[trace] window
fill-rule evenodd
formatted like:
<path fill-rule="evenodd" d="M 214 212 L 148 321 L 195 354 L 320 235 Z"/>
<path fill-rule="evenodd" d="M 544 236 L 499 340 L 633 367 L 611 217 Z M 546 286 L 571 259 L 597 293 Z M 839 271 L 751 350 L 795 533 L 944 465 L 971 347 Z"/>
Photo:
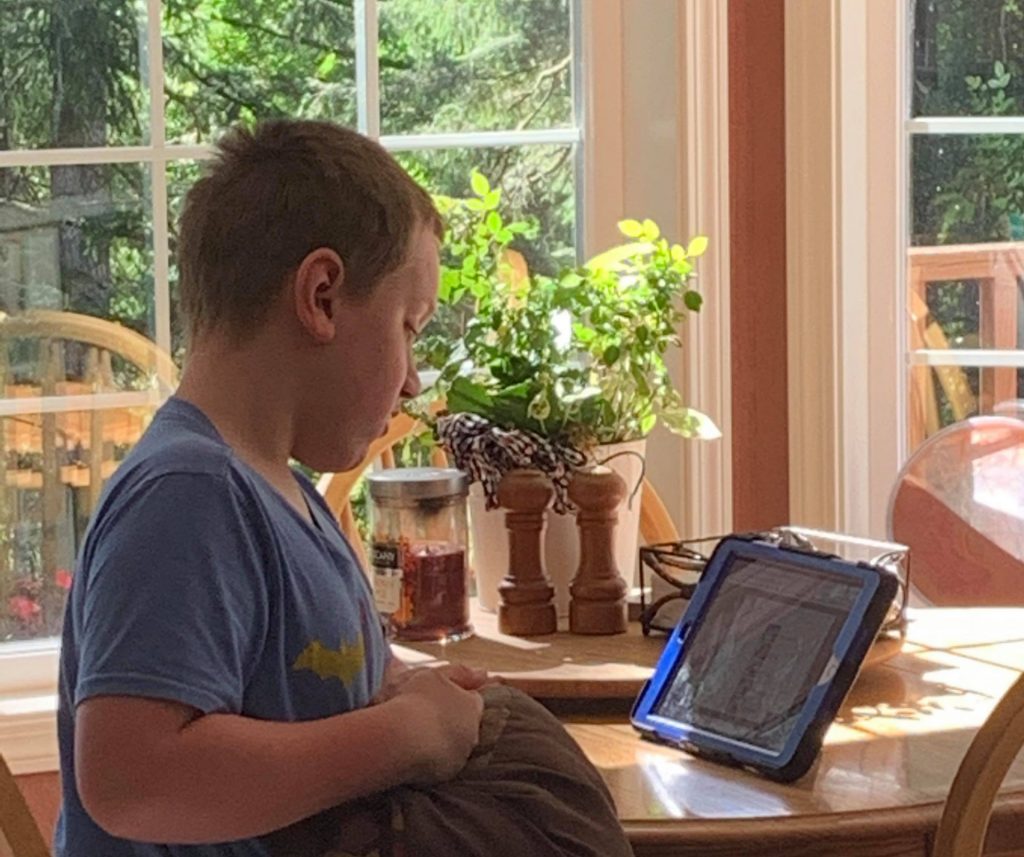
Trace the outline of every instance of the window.
<path fill-rule="evenodd" d="M 474 166 L 502 189 L 512 214 L 537 217 L 544 240 L 527 247 L 529 264 L 540 271 L 573 258 L 576 254 L 582 148 L 577 90 L 579 0 L 360 0 L 320 4 L 307 0 L 106 0 L 88 5 L 49 0 L 20 6 L 0 18 L 0 314 L 0 453 L 4 464 L 0 495 L 0 645 L 56 634 L 75 557 L 100 489 L 174 384 L 182 343 L 173 258 L 176 219 L 184 195 L 221 131 L 235 122 L 281 115 L 333 119 L 378 137 L 431 192 L 466 195 Z"/>
<path fill-rule="evenodd" d="M 787 173 L 789 310 L 791 323 L 789 388 L 791 520 L 885 538 L 889 500 L 896 476 L 910 453 L 928 436 L 959 417 L 994 410 L 1002 400 L 1017 398 L 1024 353 L 1020 348 L 1020 192 L 1024 132 L 1019 59 L 1024 5 L 1014 0 L 901 0 L 889 3 L 787 4 Z"/>
<path fill-rule="evenodd" d="M 913 5 L 909 117 L 906 122 L 910 163 L 908 255 L 907 259 L 908 359 L 907 443 L 910 453 L 929 435 L 954 421 L 980 413 L 990 413 L 1024 395 L 1024 303 L 1024 89 L 1024 6 L 1016 0 L 917 0 Z"/>

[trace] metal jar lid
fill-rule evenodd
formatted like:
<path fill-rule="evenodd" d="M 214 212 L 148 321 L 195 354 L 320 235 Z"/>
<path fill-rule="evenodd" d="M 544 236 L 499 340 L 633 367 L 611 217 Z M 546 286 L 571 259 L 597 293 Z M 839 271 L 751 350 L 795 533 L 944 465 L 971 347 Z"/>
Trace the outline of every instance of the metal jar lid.
<path fill-rule="evenodd" d="M 463 471 L 452 468 L 417 467 L 419 468 L 397 468 L 383 470 L 366 475 L 370 493 L 373 500 L 412 501 L 438 499 L 454 496 L 465 496 L 468 492 L 468 477 Z"/>

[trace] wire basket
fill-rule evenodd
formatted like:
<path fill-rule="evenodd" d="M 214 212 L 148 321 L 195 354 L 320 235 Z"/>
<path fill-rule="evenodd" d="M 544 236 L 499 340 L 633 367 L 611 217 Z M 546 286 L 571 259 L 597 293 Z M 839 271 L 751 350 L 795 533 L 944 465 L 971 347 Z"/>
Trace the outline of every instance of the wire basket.
<path fill-rule="evenodd" d="M 643 634 L 647 637 L 652 631 L 670 633 L 677 625 L 679 609 L 692 597 L 709 558 L 717 545 L 726 535 L 652 544 L 639 548 L 641 610 L 639 618 Z M 910 564 L 909 549 L 904 545 L 832 532 L 787 525 L 760 532 L 741 534 L 774 544 L 793 547 L 838 557 L 855 562 L 866 562 L 896 574 L 899 584 L 897 595 L 878 636 L 904 638 L 906 632 L 907 612 L 909 597 Z M 652 575 L 650 589 L 651 597 L 648 601 L 648 574 Z M 655 596 L 655 589 L 662 589 L 662 594 Z M 658 587 L 656 579 L 663 582 Z"/>

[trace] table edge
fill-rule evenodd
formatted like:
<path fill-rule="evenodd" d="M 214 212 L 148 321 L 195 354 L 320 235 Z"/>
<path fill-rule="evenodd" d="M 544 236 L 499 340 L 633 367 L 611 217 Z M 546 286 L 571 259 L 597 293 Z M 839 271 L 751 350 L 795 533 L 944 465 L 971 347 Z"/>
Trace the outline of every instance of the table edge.
<path fill-rule="evenodd" d="M 692 817 L 652 820 L 622 819 L 621 823 L 632 844 L 663 844 L 677 842 L 684 836 L 688 847 L 737 844 L 754 840 L 762 845 L 800 839 L 824 840 L 837 838 L 922 835 L 935 833 L 945 802 L 941 799 L 907 806 L 784 816 L 705 819 Z M 1024 790 L 999 795 L 993 808 L 992 821 L 1009 818 L 1024 820 Z"/>

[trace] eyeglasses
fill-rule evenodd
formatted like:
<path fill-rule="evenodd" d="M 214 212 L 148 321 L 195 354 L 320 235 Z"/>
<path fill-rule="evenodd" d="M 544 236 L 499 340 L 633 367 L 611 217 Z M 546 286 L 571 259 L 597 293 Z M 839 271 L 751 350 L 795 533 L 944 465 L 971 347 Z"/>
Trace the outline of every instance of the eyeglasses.
<path fill-rule="evenodd" d="M 640 548 L 640 622 L 643 635 L 648 637 L 652 631 L 671 634 L 678 622 L 678 613 L 665 607 L 674 602 L 687 602 L 692 597 L 709 557 L 724 535 L 703 538 L 653 544 Z M 863 559 L 896 575 L 898 582 L 897 595 L 879 633 L 880 637 L 905 637 L 909 599 L 910 566 L 908 549 L 903 545 L 802 528 L 785 526 L 772 529 L 755 535 L 772 543 L 799 547 L 805 550 L 821 550 L 824 542 L 828 547 L 827 552 L 855 559 Z M 647 603 L 647 584 L 645 569 L 669 585 L 670 591 Z M 651 596 L 654 597 L 655 582 L 652 577 Z"/>

